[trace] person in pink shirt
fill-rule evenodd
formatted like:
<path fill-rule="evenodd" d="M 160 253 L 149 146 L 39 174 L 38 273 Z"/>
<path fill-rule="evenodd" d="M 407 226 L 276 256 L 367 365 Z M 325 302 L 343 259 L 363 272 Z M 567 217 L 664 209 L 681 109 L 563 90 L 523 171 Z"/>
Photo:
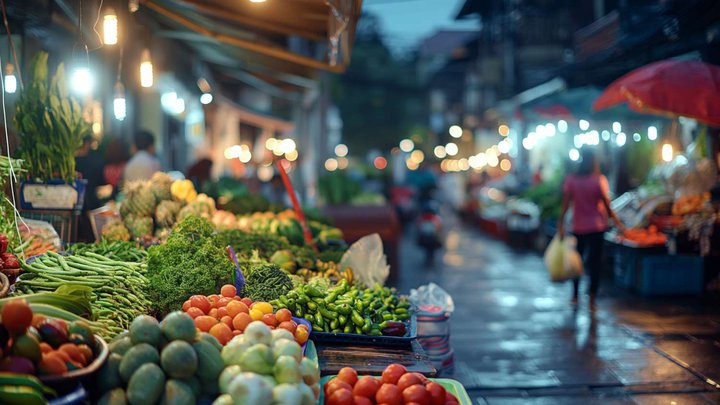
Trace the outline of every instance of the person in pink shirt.
<path fill-rule="evenodd" d="M 565 217 L 569 207 L 573 207 L 572 227 L 571 232 L 577 239 L 577 250 L 583 258 L 585 271 L 590 277 L 589 293 L 590 297 L 589 305 L 591 310 L 595 310 L 595 299 L 599 287 L 602 264 L 604 237 L 604 233 L 607 229 L 609 216 L 621 231 L 624 227 L 611 208 L 610 204 L 608 179 L 600 172 L 600 165 L 593 151 L 589 148 L 583 148 L 582 153 L 582 158 L 578 172 L 567 176 L 563 185 L 563 201 L 558 226 L 558 234 L 562 239 L 565 234 Z M 573 294 L 572 303 L 577 305 L 580 279 L 574 279 L 573 284 Z"/>

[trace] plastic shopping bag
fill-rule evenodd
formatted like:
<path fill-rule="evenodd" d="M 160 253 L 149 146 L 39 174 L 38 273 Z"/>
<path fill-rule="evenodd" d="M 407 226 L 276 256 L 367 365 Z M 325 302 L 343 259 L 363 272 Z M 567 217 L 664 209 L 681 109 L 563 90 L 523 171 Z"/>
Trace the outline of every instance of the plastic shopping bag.
<path fill-rule="evenodd" d="M 419 308 L 428 307 L 436 308 L 437 312 L 452 313 L 454 310 L 454 303 L 452 297 L 442 288 L 438 285 L 432 282 L 427 285 L 420 286 L 416 289 L 411 289 L 409 298 L 412 304 Z"/>
<path fill-rule="evenodd" d="M 575 237 L 570 236 L 563 239 L 563 262 L 565 275 L 569 278 L 579 278 L 583 273 L 583 266 L 582 257 L 576 249 L 577 241 Z"/>
<path fill-rule="evenodd" d="M 339 269 L 351 268 L 357 283 L 371 289 L 377 282 L 383 286 L 389 275 L 390 267 L 387 263 L 386 255 L 384 254 L 382 241 L 378 233 L 368 235 L 353 243 L 343 256 L 339 265 Z"/>
<path fill-rule="evenodd" d="M 561 240 L 557 234 L 551 242 L 544 254 L 544 261 L 550 277 L 553 282 L 558 282 L 576 278 L 582 274 L 582 261 L 579 255 L 575 249 L 575 238 L 567 237 Z"/>

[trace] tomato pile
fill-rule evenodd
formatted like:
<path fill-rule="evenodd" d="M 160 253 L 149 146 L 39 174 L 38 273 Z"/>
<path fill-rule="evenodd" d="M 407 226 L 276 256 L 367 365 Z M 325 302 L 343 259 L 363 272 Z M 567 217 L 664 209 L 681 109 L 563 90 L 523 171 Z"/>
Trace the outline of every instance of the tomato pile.
<path fill-rule="evenodd" d="M 635 229 L 628 229 L 620 236 L 625 240 L 631 241 L 643 246 L 658 245 L 664 245 L 667 241 L 667 236 L 659 231 L 655 225 L 651 225 L 646 229 L 639 228 Z"/>
<path fill-rule="evenodd" d="M 342 368 L 337 376 L 324 385 L 324 405 L 372 405 L 376 404 L 397 405 L 458 405 L 458 399 L 452 394 L 446 391 L 444 387 L 438 383 L 429 380 L 420 373 L 408 372 L 405 367 L 399 364 L 391 364 L 383 372 L 380 379 L 369 376 L 358 377 L 357 371 L 349 367 Z"/>
<path fill-rule="evenodd" d="M 202 332 L 211 333 L 223 346 L 235 336 L 241 334 L 252 321 L 261 321 L 273 329 L 279 328 L 288 330 L 294 337 L 297 343 L 302 345 L 309 339 L 309 331 L 306 325 L 296 323 L 292 318 L 292 312 L 287 309 L 281 309 L 274 313 L 273 307 L 270 303 L 258 301 L 254 302 L 250 299 L 237 296 L 237 291 L 234 285 L 223 285 L 220 293 L 207 296 L 201 295 L 194 295 L 184 302 L 182 309 L 193 318 L 197 329 Z"/>

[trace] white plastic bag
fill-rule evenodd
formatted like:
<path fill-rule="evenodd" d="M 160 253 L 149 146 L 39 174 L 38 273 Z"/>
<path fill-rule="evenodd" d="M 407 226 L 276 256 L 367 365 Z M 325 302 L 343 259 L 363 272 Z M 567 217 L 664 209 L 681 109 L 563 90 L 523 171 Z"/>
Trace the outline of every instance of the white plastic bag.
<path fill-rule="evenodd" d="M 416 289 L 411 289 L 409 298 L 411 303 L 419 308 L 424 306 L 439 307 L 441 312 L 450 313 L 454 312 L 454 303 L 452 297 L 442 288 L 438 285 L 432 282 L 427 285 L 423 285 Z"/>
<path fill-rule="evenodd" d="M 353 272 L 355 280 L 359 283 L 369 288 L 373 287 L 377 282 L 383 286 L 389 275 L 390 266 L 387 264 L 387 260 L 383 250 L 382 241 L 378 233 L 374 233 L 366 236 L 353 243 L 343 256 L 339 266 L 340 269 L 351 268 Z"/>
<path fill-rule="evenodd" d="M 558 282 L 576 278 L 582 275 L 583 269 L 581 257 L 575 248 L 576 241 L 574 237 L 566 237 L 562 241 L 557 234 L 555 236 L 546 250 L 544 256 L 544 262 L 548 271 L 551 281 Z"/>

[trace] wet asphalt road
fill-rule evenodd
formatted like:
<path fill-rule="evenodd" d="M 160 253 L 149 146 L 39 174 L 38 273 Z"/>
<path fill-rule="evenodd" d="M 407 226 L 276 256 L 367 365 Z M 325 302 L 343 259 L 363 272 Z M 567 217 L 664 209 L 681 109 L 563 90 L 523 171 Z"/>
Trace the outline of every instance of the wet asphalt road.
<path fill-rule="evenodd" d="M 570 306 L 570 284 L 553 284 L 548 279 L 540 255 L 532 252 L 519 252 L 468 227 L 455 226 L 447 235 L 446 249 L 437 255 L 436 264 L 430 268 L 423 266 L 423 256 L 417 249 L 410 234 L 406 235 L 401 250 L 401 271 L 399 285 L 401 291 L 432 281 L 442 285 L 453 297 L 456 307 L 451 319 L 451 343 L 455 353 L 454 372 L 448 376 L 461 381 L 476 404 L 720 404 L 720 303 L 716 296 L 648 299 L 617 290 L 610 279 L 604 280 L 595 314 L 588 310 L 585 296 L 577 307 Z"/>

